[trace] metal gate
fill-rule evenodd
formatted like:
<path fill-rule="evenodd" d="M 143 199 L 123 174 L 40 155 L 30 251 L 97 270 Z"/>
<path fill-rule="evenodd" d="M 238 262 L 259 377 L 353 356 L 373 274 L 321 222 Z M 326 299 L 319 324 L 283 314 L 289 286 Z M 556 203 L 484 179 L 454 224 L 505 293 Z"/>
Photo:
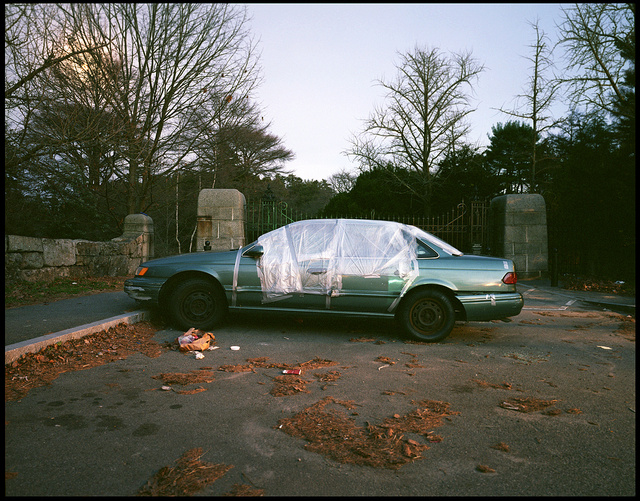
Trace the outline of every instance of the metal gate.
<path fill-rule="evenodd" d="M 395 221 L 416 226 L 437 236 L 464 252 L 480 254 L 486 252 L 488 243 L 487 217 L 489 202 L 483 201 L 474 201 L 467 203 L 463 201 L 447 213 L 434 217 L 400 216 L 390 216 L 371 213 L 368 217 L 343 215 L 337 216 L 322 216 L 328 219 L 332 218 L 373 219 Z M 247 200 L 247 242 L 252 242 L 261 235 L 292 222 L 311 218 L 309 215 L 291 210 L 285 202 L 276 200 L 269 191 L 259 200 Z"/>

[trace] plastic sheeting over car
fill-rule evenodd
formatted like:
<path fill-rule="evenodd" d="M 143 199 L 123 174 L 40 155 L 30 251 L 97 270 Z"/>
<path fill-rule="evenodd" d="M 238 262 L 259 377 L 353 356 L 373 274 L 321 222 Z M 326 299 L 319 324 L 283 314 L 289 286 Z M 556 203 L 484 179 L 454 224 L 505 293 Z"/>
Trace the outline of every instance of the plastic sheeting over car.
<path fill-rule="evenodd" d="M 338 296 L 343 289 L 343 277 L 355 276 L 367 278 L 388 276 L 404 280 L 404 291 L 418 274 L 416 235 L 424 237 L 425 233 L 415 227 L 394 222 L 362 220 L 328 219 L 296 222 L 280 228 L 260 237 L 256 243 L 263 246 L 264 252 L 258 263 L 258 272 L 265 301 L 275 300 L 299 293 Z"/>

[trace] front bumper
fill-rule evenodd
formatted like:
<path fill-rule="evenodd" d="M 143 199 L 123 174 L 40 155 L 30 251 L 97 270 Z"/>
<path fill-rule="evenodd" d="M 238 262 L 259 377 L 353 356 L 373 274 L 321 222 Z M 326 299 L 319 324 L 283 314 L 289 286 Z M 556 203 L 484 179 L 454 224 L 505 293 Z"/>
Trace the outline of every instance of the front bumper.
<path fill-rule="evenodd" d="M 160 281 L 156 281 L 149 279 L 135 277 L 135 278 L 126 280 L 124 283 L 124 292 L 128 294 L 133 299 L 137 301 L 148 302 L 155 304 L 158 304 L 158 299 L 160 291 L 165 280 Z"/>
<path fill-rule="evenodd" d="M 501 319 L 518 315 L 521 311 L 524 305 L 523 296 L 519 293 L 490 293 L 486 294 L 460 295 L 456 297 L 464 307 L 468 321 L 485 321 Z"/>

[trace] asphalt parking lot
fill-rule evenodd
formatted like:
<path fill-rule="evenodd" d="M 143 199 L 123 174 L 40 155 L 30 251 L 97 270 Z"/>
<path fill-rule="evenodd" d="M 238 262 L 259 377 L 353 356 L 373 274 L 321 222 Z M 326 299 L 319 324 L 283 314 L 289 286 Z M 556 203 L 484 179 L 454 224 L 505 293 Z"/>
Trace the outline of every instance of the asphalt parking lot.
<path fill-rule="evenodd" d="M 63 374 L 49 386 L 33 389 L 23 400 L 5 403 L 6 495 L 135 495 L 161 468 L 172 465 L 186 451 L 202 447 L 204 462 L 232 466 L 224 475 L 198 493 L 216 496 L 231 492 L 235 485 L 249 486 L 266 496 L 448 495 L 635 495 L 635 323 L 623 314 L 550 299 L 539 291 L 530 291 L 529 308 L 511 322 L 458 324 L 447 341 L 436 344 L 409 344 L 399 337 L 394 322 L 351 320 L 337 322 L 295 317 L 234 317 L 215 333 L 217 350 L 207 351 L 199 361 L 193 354 L 167 350 L 155 359 L 139 354 L 98 367 Z M 317 443 L 283 432 L 282 424 L 331 396 L 326 411 L 350 421 L 357 432 L 412 414 L 424 401 L 447 402 L 449 411 L 428 433 L 394 432 L 398 441 L 416 443 L 421 452 L 395 468 L 367 466 L 324 453 Z M 316 360 L 335 363 L 302 372 L 296 393 L 280 396 L 273 391 L 282 369 L 258 364 L 245 372 L 222 371 L 221 367 L 242 366 L 255 359 L 293 366 Z M 215 375 L 211 382 L 179 386 L 163 392 L 163 382 L 153 377 L 165 373 L 190 373 L 205 368 Z M 154 339 L 160 343 L 174 341 L 181 331 L 159 330 Z M 346 450 L 359 450 L 345 435 Z M 332 425 L 318 421 L 319 429 Z M 339 402 L 353 402 L 350 409 Z"/>

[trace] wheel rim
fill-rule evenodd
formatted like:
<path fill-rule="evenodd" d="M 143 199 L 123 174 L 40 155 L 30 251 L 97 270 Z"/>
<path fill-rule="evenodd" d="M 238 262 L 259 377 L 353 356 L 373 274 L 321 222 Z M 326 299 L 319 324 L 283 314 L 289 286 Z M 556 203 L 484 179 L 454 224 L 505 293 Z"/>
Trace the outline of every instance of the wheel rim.
<path fill-rule="evenodd" d="M 198 322 L 209 319 L 215 311 L 215 303 L 210 293 L 203 291 L 195 291 L 187 296 L 182 303 L 182 311 L 184 316 L 191 321 Z"/>
<path fill-rule="evenodd" d="M 440 303 L 432 299 L 424 299 L 415 303 L 410 310 L 410 320 L 413 327 L 420 332 L 424 334 L 432 334 L 441 329 L 445 322 L 445 311 Z"/>

